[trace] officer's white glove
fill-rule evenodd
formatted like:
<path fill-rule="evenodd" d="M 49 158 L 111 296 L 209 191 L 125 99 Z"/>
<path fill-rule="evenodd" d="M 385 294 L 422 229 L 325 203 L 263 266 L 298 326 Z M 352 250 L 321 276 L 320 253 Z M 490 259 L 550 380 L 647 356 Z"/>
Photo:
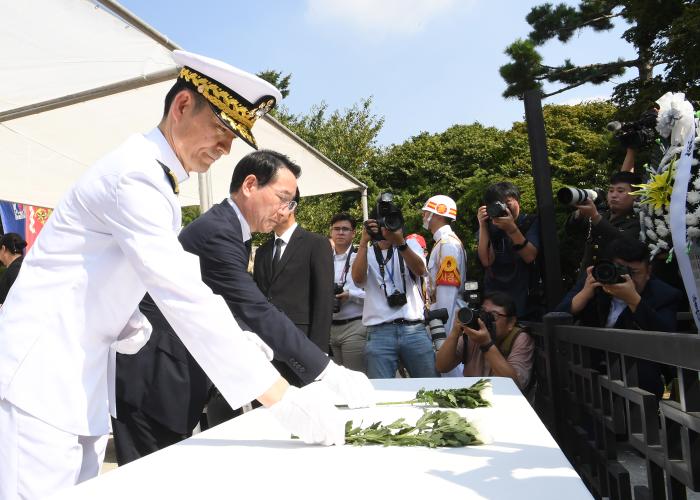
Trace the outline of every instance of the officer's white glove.
<path fill-rule="evenodd" d="M 360 372 L 347 369 L 330 361 L 328 365 L 320 375 L 318 380 L 327 385 L 332 391 L 336 393 L 349 408 L 357 408 L 373 406 L 376 402 L 375 390 L 366 375 Z"/>
<path fill-rule="evenodd" d="M 345 420 L 339 410 L 335 407 L 325 389 L 316 383 L 312 383 L 300 389 L 289 385 L 281 400 L 269 407 L 269 410 L 285 428 L 308 444 L 318 443 L 327 446 L 334 445 L 343 445 L 345 441 Z"/>
<path fill-rule="evenodd" d="M 263 352 L 266 357 L 268 361 L 272 361 L 274 356 L 274 352 L 258 335 L 253 332 L 242 330 L 243 335 L 245 336 L 247 340 L 253 343 L 257 348 Z"/>

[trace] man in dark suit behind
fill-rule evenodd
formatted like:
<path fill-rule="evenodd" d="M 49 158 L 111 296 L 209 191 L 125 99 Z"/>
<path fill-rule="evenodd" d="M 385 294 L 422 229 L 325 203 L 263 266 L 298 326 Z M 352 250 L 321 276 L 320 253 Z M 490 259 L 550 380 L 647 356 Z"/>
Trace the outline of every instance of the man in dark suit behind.
<path fill-rule="evenodd" d="M 334 294 L 334 272 L 331 247 L 326 237 L 307 231 L 296 223 L 295 211 L 290 211 L 281 217 L 273 232 L 273 237 L 256 251 L 254 269 L 254 280 L 267 299 L 290 318 L 299 329 L 324 352 L 328 353 Z M 283 376 L 296 386 L 303 382 L 282 363 L 272 361 Z M 294 201 L 300 201 L 298 189 Z"/>
<path fill-rule="evenodd" d="M 681 299 L 681 292 L 658 279 L 651 277 L 651 266 L 649 262 L 649 251 L 645 244 L 637 240 L 625 238 L 618 238 L 608 245 L 607 255 L 615 264 L 626 267 L 627 274 L 622 275 L 623 282 L 614 284 L 603 284 L 596 280 L 591 265 L 586 270 L 586 278 L 580 280 L 567 294 L 557 307 L 557 311 L 570 313 L 583 326 L 607 328 L 673 332 L 676 328 L 676 315 Z M 660 365 L 649 361 L 639 360 L 639 387 L 660 397 L 663 392 Z M 600 355 L 592 355 L 592 364 L 604 372 L 606 368 Z"/>
<path fill-rule="evenodd" d="M 235 168 L 230 188 L 231 196 L 202 215 L 181 231 L 179 239 L 185 250 L 198 256 L 203 280 L 217 294 L 223 297 L 242 328 L 254 331 L 272 348 L 276 360 L 287 365 L 289 372 L 306 384 L 320 379 L 352 407 L 366 406 L 372 402 L 373 390 L 365 375 L 337 366 L 286 316 L 270 303 L 260 291 L 247 270 L 249 259 L 251 231 L 269 232 L 279 221 L 280 217 L 295 207 L 296 178 L 300 175 L 300 168 L 285 156 L 271 151 L 258 151 L 244 157 Z M 173 332 L 166 320 L 147 296 L 139 306 L 153 326 L 153 332 L 147 345 L 134 355 L 117 355 L 116 391 L 117 417 L 113 422 L 117 459 L 121 465 L 181 440 L 192 433 L 207 401 L 211 385 L 199 366 Z"/>

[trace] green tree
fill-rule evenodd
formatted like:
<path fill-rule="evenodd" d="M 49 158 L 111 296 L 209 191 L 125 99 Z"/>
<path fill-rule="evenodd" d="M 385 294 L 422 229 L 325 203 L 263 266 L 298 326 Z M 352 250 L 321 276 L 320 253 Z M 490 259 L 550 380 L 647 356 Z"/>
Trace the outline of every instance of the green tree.
<path fill-rule="evenodd" d="M 694 98 L 699 98 L 700 68 L 696 58 L 700 28 L 700 3 L 696 0 L 581 0 L 576 8 L 562 3 L 555 5 L 547 3 L 532 8 L 526 18 L 532 29 L 527 39 L 518 39 L 504 50 L 513 61 L 500 68 L 500 72 L 507 84 L 503 97 L 520 97 L 527 90 L 538 90 L 546 97 L 561 93 L 587 83 L 600 84 L 623 75 L 628 68 L 635 68 L 638 74 L 628 81 L 617 84 L 614 89 L 613 102 L 634 117 L 667 90 L 684 91 Z M 621 37 L 633 46 L 637 57 L 629 59 L 615 58 L 587 65 L 576 65 L 569 59 L 558 65 L 546 65 L 536 48 L 555 38 L 564 43 L 569 42 L 576 33 L 587 28 L 600 32 L 613 29 L 616 22 L 624 22 L 628 27 Z M 558 88 L 545 93 L 542 84 L 546 82 L 558 84 Z"/>
<path fill-rule="evenodd" d="M 291 80 L 292 74 L 288 73 L 287 75 L 283 76 L 282 72 L 269 69 L 256 73 L 257 76 L 270 83 L 278 89 L 282 95 L 283 99 L 287 97 L 290 92 L 289 88 Z"/>
<path fill-rule="evenodd" d="M 408 232 L 421 232 L 426 236 L 431 236 L 421 229 L 421 206 L 431 195 L 445 194 L 455 199 L 458 207 L 458 218 L 454 226 L 470 255 L 470 274 L 475 276 L 479 272 L 475 253 L 477 228 L 476 211 L 483 201 L 483 193 L 490 184 L 501 181 L 509 181 L 518 186 L 522 194 L 521 203 L 524 211 L 532 213 L 537 209 L 526 126 L 523 122 L 515 122 L 510 130 L 506 131 L 478 124 L 456 125 L 439 134 L 421 134 L 386 150 L 368 165 L 367 172 L 376 186 L 375 196 L 380 190 L 392 190 L 404 212 Z M 616 107 L 607 102 L 592 102 L 573 106 L 549 105 L 544 107 L 544 113 L 554 190 L 567 185 L 605 189 L 609 174 L 619 168 L 623 155 L 604 126 L 616 113 Z M 576 241 L 562 233 L 562 266 L 565 274 L 572 275 L 581 255 Z M 561 229 L 570 209 L 558 206 L 557 218 Z"/>
<path fill-rule="evenodd" d="M 377 144 L 377 138 L 385 119 L 372 112 L 372 97 L 361 100 L 346 110 L 329 112 L 326 102 L 313 106 L 308 113 L 296 115 L 286 114 L 278 117 L 283 124 L 339 166 L 366 184 L 372 186 L 372 178 L 366 173 L 366 165 L 380 154 L 381 150 Z M 330 220 L 333 214 L 342 211 L 348 211 L 359 220 L 363 220 L 360 204 L 360 192 L 351 192 L 328 195 L 305 197 L 299 207 L 298 219 L 307 229 L 323 234 L 327 233 Z"/>

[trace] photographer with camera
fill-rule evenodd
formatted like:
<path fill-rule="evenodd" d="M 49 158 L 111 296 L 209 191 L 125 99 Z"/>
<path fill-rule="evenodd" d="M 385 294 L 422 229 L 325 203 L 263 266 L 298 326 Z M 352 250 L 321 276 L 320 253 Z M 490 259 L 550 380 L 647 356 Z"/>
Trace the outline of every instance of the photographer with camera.
<path fill-rule="evenodd" d="M 484 283 L 484 292 L 501 291 L 509 293 L 515 303 L 516 311 L 519 318 L 531 320 L 538 320 L 542 312 L 540 276 L 536 261 L 540 244 L 539 229 L 539 220 L 537 216 L 520 213 L 520 193 L 517 187 L 508 182 L 499 182 L 488 187 L 485 194 L 485 204 L 478 209 L 477 217 L 479 224 L 477 255 L 485 270 Z"/>
<path fill-rule="evenodd" d="M 444 195 L 436 195 L 428 199 L 422 208 L 423 228 L 431 232 L 433 236 L 434 244 L 428 262 L 428 282 L 427 293 L 429 305 L 429 311 L 427 319 L 435 347 L 438 352 L 446 337 L 445 332 L 450 330 L 454 321 L 452 312 L 456 309 L 461 289 L 466 277 L 466 255 L 461 241 L 452 229 L 450 223 L 456 219 L 457 213 L 456 204 L 452 198 Z M 443 321 L 436 317 L 439 310 L 447 311 L 447 318 Z M 442 374 L 449 376 L 461 376 L 460 370 L 456 369 L 451 372 Z M 443 328 L 438 322 L 438 329 L 430 328 L 434 319 L 445 324 Z"/>
<path fill-rule="evenodd" d="M 356 221 L 350 214 L 342 212 L 334 215 L 331 221 L 330 230 L 334 259 L 334 291 L 333 318 L 330 333 L 330 344 L 333 358 L 338 364 L 355 371 L 367 372 L 364 351 L 367 336 L 366 329 L 362 323 L 362 317 L 365 294 L 364 290 L 356 286 L 352 278 L 350 270 L 356 258 L 356 251 L 352 244 L 356 231 Z"/>
<path fill-rule="evenodd" d="M 424 324 L 424 306 L 421 295 L 419 278 L 427 273 L 422 251 L 415 239 L 406 241 L 403 234 L 403 218 L 390 193 L 383 193 L 378 200 L 374 218 L 365 222 L 356 258 L 352 266 L 352 278 L 356 285 L 365 287 L 365 298 L 363 312 L 363 323 L 367 328 L 367 340 L 365 349 L 368 378 L 393 378 L 401 361 L 412 377 L 439 377 L 435 367 L 435 354 Z"/>
<path fill-rule="evenodd" d="M 461 363 L 464 364 L 463 375 L 476 377 L 491 376 L 499 376 L 512 378 L 524 393 L 529 388 L 532 372 L 534 348 L 534 342 L 530 336 L 517 322 L 514 299 L 507 293 L 497 291 L 486 294 L 480 309 L 463 308 L 456 311 L 457 318 L 446 341 L 438 352 L 436 362 L 439 371 L 445 372 L 453 369 Z"/>
<path fill-rule="evenodd" d="M 583 203 L 575 205 L 576 209 L 567 221 L 566 229 L 580 234 L 586 232 L 587 238 L 581 263 L 578 279 L 585 277 L 587 268 L 595 264 L 606 252 L 607 246 L 614 240 L 620 237 L 633 240 L 639 240 L 640 222 L 634 211 L 634 198 L 630 193 L 635 190 L 634 185 L 642 183 L 640 177 L 631 172 L 617 172 L 611 176 L 607 196 L 608 210 L 601 213 L 591 197 L 587 197 Z"/>
<path fill-rule="evenodd" d="M 607 254 L 610 260 L 601 260 L 596 265 L 585 268 L 586 275 L 567 294 L 558 306 L 557 311 L 570 313 L 581 325 L 593 327 L 673 332 L 676 328 L 676 314 L 682 297 L 678 290 L 651 276 L 648 247 L 640 241 L 626 238 L 618 238 L 608 245 Z M 639 387 L 660 396 L 663 390 L 657 364 L 640 360 L 640 376 Z"/>

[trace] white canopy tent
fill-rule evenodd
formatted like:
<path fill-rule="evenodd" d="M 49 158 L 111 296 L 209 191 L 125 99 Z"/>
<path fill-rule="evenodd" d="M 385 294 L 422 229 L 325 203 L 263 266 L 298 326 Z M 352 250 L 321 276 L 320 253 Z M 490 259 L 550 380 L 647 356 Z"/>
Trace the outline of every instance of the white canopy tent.
<path fill-rule="evenodd" d="M 169 53 L 178 47 L 115 2 L 104 0 L 25 0 L 21 2 L 3 2 L 0 35 L 0 145 L 0 199 L 53 208 L 66 190 L 90 164 L 125 140 L 131 133 L 148 131 L 157 124 L 162 114 L 163 99 L 178 73 Z M 300 191 L 305 196 L 353 190 L 362 192 L 363 209 L 366 213 L 366 186 L 353 177 L 271 117 L 267 116 L 255 123 L 254 131 L 259 147 L 284 153 L 301 166 Z M 183 184 L 180 198 L 182 206 L 199 204 L 203 209 L 226 197 L 233 168 L 240 158 L 253 150 L 242 141 L 235 141 L 231 153 L 215 163 L 208 174 L 198 176 Z"/>

